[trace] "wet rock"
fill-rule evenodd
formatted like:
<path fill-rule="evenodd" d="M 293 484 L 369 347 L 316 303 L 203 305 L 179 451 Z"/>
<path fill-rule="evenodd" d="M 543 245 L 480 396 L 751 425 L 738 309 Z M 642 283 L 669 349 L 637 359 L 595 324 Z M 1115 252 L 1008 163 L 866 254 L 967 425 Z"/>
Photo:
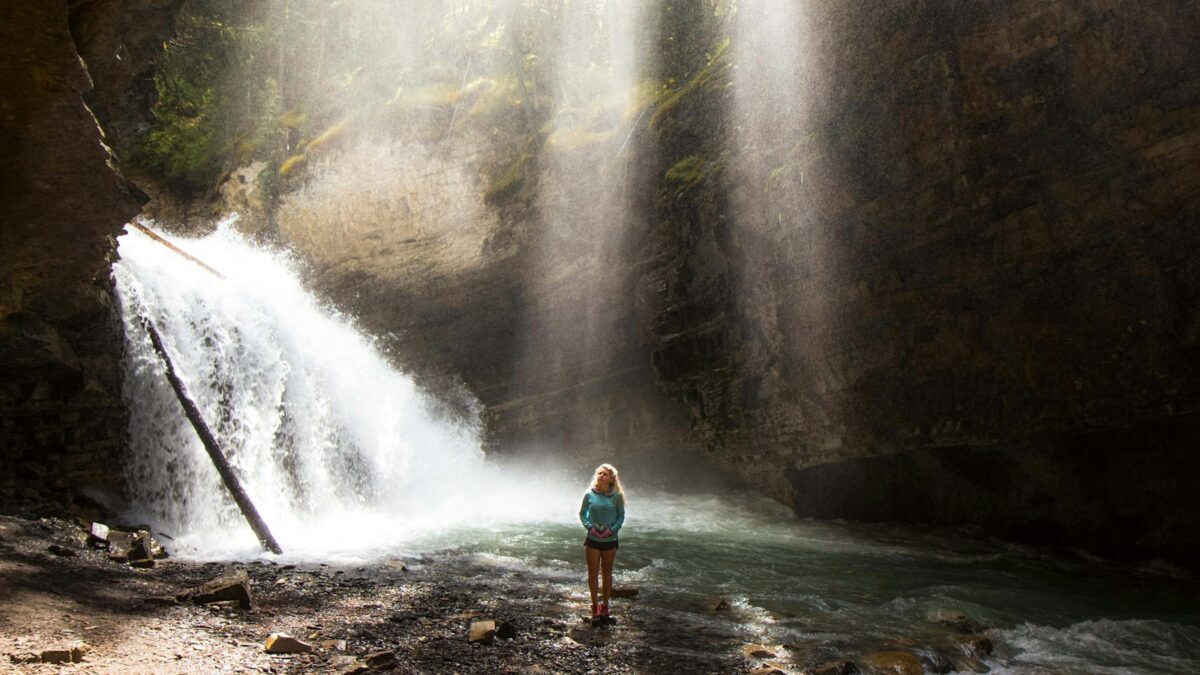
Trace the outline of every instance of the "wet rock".
<path fill-rule="evenodd" d="M 62 557 L 72 557 L 76 555 L 75 551 L 73 550 L 57 544 L 50 544 L 46 550 L 54 555 Z"/>
<path fill-rule="evenodd" d="M 829 661 L 813 667 L 804 671 L 805 675 L 858 675 L 860 671 L 856 664 L 850 661 Z"/>
<path fill-rule="evenodd" d="M 470 624 L 468 638 L 468 642 L 473 644 L 478 643 L 489 645 L 493 643 L 497 630 L 496 621 L 486 620 L 484 621 L 475 621 Z"/>
<path fill-rule="evenodd" d="M 936 610 L 929 613 L 926 617 L 929 621 L 953 628 L 964 634 L 969 634 L 978 633 L 984 628 L 961 612 L 953 610 Z"/>
<path fill-rule="evenodd" d="M 994 648 L 990 639 L 982 635 L 967 635 L 965 636 L 956 636 L 954 641 L 962 653 L 967 656 L 977 659 L 981 659 L 992 654 Z"/>
<path fill-rule="evenodd" d="M 786 675 L 786 670 L 784 665 L 776 662 L 768 662 L 751 671 L 751 675 Z"/>
<path fill-rule="evenodd" d="M 612 598 L 623 598 L 628 599 L 636 597 L 640 591 L 639 587 L 631 586 L 626 587 L 618 587 L 612 588 L 610 594 Z"/>
<path fill-rule="evenodd" d="M 347 647 L 347 641 L 343 639 L 327 639 L 318 643 L 321 649 L 331 651 L 344 652 Z"/>
<path fill-rule="evenodd" d="M 727 599 L 720 596 L 714 596 L 708 600 L 707 606 L 708 610 L 712 612 L 725 611 L 730 609 L 731 607 Z"/>
<path fill-rule="evenodd" d="M 513 639 L 516 637 L 517 633 L 515 626 L 510 622 L 502 620 L 496 620 L 496 637 L 503 639 Z"/>
<path fill-rule="evenodd" d="M 273 633 L 265 640 L 264 649 L 267 653 L 274 654 L 294 654 L 307 653 L 313 651 L 313 646 L 289 635 L 285 633 Z"/>
<path fill-rule="evenodd" d="M 743 646 L 741 651 L 743 656 L 748 659 L 773 658 L 777 657 L 776 653 L 766 646 L 759 644 L 750 643 Z"/>
<path fill-rule="evenodd" d="M 862 660 L 869 673 L 883 673 L 899 675 L 923 675 L 924 670 L 919 659 L 911 653 L 898 651 L 875 652 L 866 656 Z"/>
<path fill-rule="evenodd" d="M 189 600 L 196 604 L 206 604 L 230 600 L 236 600 L 242 609 L 249 609 L 252 605 L 252 598 L 250 581 L 246 572 L 241 570 L 218 577 L 196 589 L 176 596 L 181 601 Z"/>

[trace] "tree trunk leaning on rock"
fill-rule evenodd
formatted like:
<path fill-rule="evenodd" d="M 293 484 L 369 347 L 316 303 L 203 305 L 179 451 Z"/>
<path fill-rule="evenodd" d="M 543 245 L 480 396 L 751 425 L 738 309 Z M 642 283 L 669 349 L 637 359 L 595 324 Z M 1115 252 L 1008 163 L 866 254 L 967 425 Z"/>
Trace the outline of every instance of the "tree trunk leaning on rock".
<path fill-rule="evenodd" d="M 151 320 L 144 313 L 141 320 L 149 335 L 155 350 L 166 366 L 165 374 L 184 410 L 187 417 L 193 426 L 227 488 L 264 548 L 275 554 L 282 554 L 282 550 L 271 534 L 249 497 L 244 490 L 195 404 L 186 394 L 182 381 L 178 378 L 160 337 Z"/>

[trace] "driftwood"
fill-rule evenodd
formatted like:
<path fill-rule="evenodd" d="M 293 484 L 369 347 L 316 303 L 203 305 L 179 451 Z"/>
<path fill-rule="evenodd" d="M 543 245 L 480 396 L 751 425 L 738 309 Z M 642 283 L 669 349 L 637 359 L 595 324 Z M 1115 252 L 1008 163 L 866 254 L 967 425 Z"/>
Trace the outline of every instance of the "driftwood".
<path fill-rule="evenodd" d="M 178 378 L 160 337 L 153 324 L 148 317 L 142 315 L 141 320 L 149 335 L 155 350 L 165 365 L 167 378 L 184 409 L 185 413 L 198 435 L 224 483 L 264 548 L 276 554 L 281 554 L 282 550 L 271 534 L 249 497 L 245 492 L 196 405 L 186 394 L 182 381 Z"/>

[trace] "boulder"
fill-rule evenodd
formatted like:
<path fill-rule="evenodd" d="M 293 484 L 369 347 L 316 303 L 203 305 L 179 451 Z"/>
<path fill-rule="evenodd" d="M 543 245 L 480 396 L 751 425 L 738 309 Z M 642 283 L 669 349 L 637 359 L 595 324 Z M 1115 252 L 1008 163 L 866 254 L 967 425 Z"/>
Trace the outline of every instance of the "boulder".
<path fill-rule="evenodd" d="M 469 643 L 481 643 L 489 646 L 494 640 L 497 628 L 495 621 L 489 620 L 473 621 L 470 625 L 468 637 Z"/>
<path fill-rule="evenodd" d="M 714 596 L 708 600 L 707 606 L 708 610 L 712 612 L 725 611 L 730 609 L 730 605 L 727 599 L 720 596 Z"/>
<path fill-rule="evenodd" d="M 110 530 L 107 536 L 108 548 L 109 552 L 108 557 L 112 560 L 118 562 L 124 562 L 128 560 L 129 551 L 134 537 L 134 533 L 120 530 Z"/>
<path fill-rule="evenodd" d="M 154 565 L 155 558 L 153 548 L 155 545 L 148 531 L 139 531 L 133 537 L 130 543 L 127 555 L 127 560 L 131 565 L 141 567 L 149 567 Z"/>
<path fill-rule="evenodd" d="M 90 646 L 81 644 L 70 648 L 44 650 L 38 653 L 12 657 L 13 661 L 19 663 L 41 663 L 52 664 L 81 663 L 85 654 L 90 650 Z"/>
<path fill-rule="evenodd" d="M 97 522 L 92 522 L 89 529 L 88 540 L 89 545 L 101 548 L 107 548 L 109 544 L 108 539 L 110 528 L 105 524 Z"/>
<path fill-rule="evenodd" d="M 863 662 L 869 669 L 877 672 L 898 675 L 923 675 L 924 670 L 919 659 L 911 653 L 898 651 L 887 651 L 869 654 L 863 658 Z"/>
<path fill-rule="evenodd" d="M 229 574 L 223 575 L 193 590 L 176 596 L 180 601 L 189 600 L 196 604 L 206 604 L 231 600 L 237 601 L 239 606 L 243 609 L 250 609 L 252 605 L 252 597 L 250 581 L 245 571 L 238 571 Z"/>
<path fill-rule="evenodd" d="M 502 620 L 496 620 L 496 637 L 503 639 L 513 639 L 516 637 L 517 633 L 515 626 L 510 622 Z"/>
<path fill-rule="evenodd" d="M 313 646 L 289 635 L 285 633 L 273 633 L 265 640 L 264 649 L 267 653 L 274 654 L 294 654 L 305 653 L 313 651 Z"/>

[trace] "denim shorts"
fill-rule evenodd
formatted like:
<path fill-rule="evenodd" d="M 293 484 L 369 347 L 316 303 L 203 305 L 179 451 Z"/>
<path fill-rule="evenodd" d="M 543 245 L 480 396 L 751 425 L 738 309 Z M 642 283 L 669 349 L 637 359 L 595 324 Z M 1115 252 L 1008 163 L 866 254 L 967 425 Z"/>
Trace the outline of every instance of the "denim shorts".
<path fill-rule="evenodd" d="M 612 550 L 616 550 L 618 547 L 618 542 L 616 538 L 610 541 L 596 541 L 585 537 L 584 547 L 601 551 Z"/>

